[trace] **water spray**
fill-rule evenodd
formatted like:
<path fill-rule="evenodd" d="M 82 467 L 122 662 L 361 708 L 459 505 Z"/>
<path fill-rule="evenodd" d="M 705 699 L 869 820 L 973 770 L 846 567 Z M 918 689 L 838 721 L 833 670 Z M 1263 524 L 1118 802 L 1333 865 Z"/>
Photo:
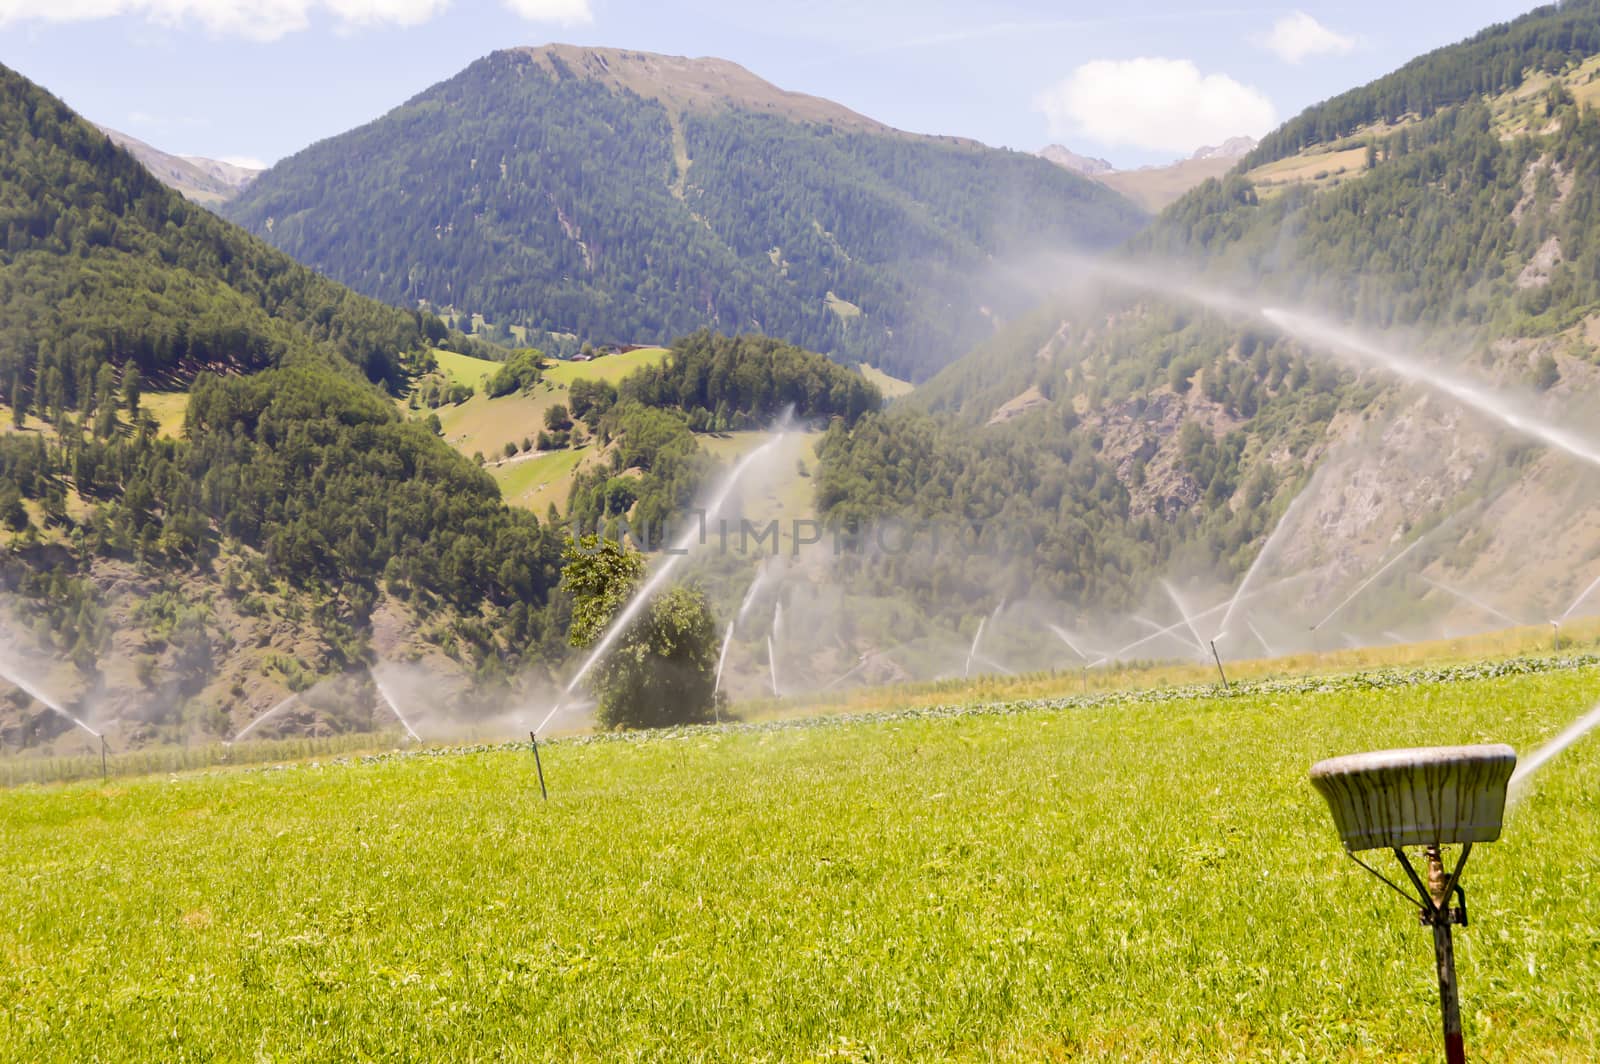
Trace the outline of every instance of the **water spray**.
<path fill-rule="evenodd" d="M 769 634 L 767 638 L 767 644 L 769 659 L 769 670 L 772 693 L 775 699 L 781 697 L 778 680 L 775 649 L 772 636 Z"/>
<path fill-rule="evenodd" d="M 1565 621 L 1572 613 L 1600 584 L 1600 577 L 1596 577 L 1594 581 L 1587 585 L 1581 593 L 1577 596 L 1556 621 Z"/>
<path fill-rule="evenodd" d="M 1488 603 L 1464 591 L 1429 577 L 1424 574 L 1422 580 L 1434 588 L 1444 592 L 1514 627 L 1521 625 L 1519 621 Z"/>
<path fill-rule="evenodd" d="M 1177 609 L 1184 623 L 1188 628 L 1192 636 L 1196 649 L 1203 658 L 1205 651 L 1205 644 L 1195 623 L 1195 619 L 1203 619 L 1204 615 L 1199 618 L 1191 617 L 1189 610 L 1174 587 L 1167 580 L 1163 579 L 1159 583 Z M 1219 609 L 1228 604 L 1220 604 Z"/>
<path fill-rule="evenodd" d="M 1358 585 L 1353 591 L 1342 600 L 1324 617 L 1309 629 L 1313 632 L 1317 631 L 1358 597 L 1368 588 L 1425 541 L 1431 532 L 1409 544 Z"/>
<path fill-rule="evenodd" d="M 983 617 L 980 621 L 972 643 L 970 647 L 963 674 L 963 678 L 970 678 L 973 663 L 983 632 L 987 617 Z"/>
<path fill-rule="evenodd" d="M 411 739 L 416 742 L 422 742 L 421 738 L 406 718 L 374 669 L 369 667 L 368 673 L 379 696 L 402 725 Z"/>
<path fill-rule="evenodd" d="M 1275 658 L 1279 656 L 1259 630 L 1246 618 L 1244 621 L 1245 626 L 1263 648 L 1266 652 L 1269 658 Z"/>
<path fill-rule="evenodd" d="M 299 696 L 295 693 L 290 695 L 250 722 L 234 738 L 231 742 L 235 743 L 243 740 L 262 723 L 278 714 L 297 701 Z"/>
<path fill-rule="evenodd" d="M 1518 758 L 1505 744 L 1382 751 L 1328 759 L 1311 767 L 1310 782 L 1326 799 L 1348 856 L 1416 907 L 1423 925 L 1433 930 L 1446 1064 L 1464 1064 L 1465 1056 L 1452 938 L 1452 926 L 1468 926 L 1466 895 L 1459 882 L 1475 842 L 1494 842 L 1500 835 L 1508 789 Z M 1392 850 L 1415 894 L 1360 859 L 1358 852 L 1383 848 Z M 1426 882 L 1405 852 L 1405 847 L 1424 847 Z M 1454 869 L 1447 872 L 1442 851 L 1448 844 L 1462 847 Z"/>
<path fill-rule="evenodd" d="M 1521 796 L 1522 790 L 1530 777 L 1556 756 L 1563 752 L 1600 725 L 1600 705 L 1596 705 L 1552 740 L 1537 750 L 1518 766 L 1510 778 L 1509 788 L 1513 802 Z"/>
<path fill-rule="evenodd" d="M 103 733 L 93 728 L 82 719 L 66 710 L 32 683 L 5 666 L 0 666 L 0 677 L 10 682 L 23 691 L 36 701 L 86 733 L 96 741 L 101 758 L 103 779 L 108 776 L 108 748 L 107 741 Z"/>
<path fill-rule="evenodd" d="M 1505 396 L 1475 382 L 1459 379 L 1417 360 L 1386 349 L 1353 332 L 1303 313 L 1277 308 L 1261 308 L 1260 315 L 1286 333 L 1312 345 L 1330 349 L 1361 365 L 1379 368 L 1400 379 L 1436 391 L 1522 435 L 1563 452 L 1596 467 L 1600 467 L 1600 446 L 1572 431 L 1552 425 Z"/>
<path fill-rule="evenodd" d="M 1219 632 L 1211 641 L 1211 649 L 1221 671 L 1220 658 L 1217 654 L 1216 642 L 1226 634 L 1236 608 L 1263 564 L 1272 554 L 1279 540 L 1292 526 L 1292 520 L 1302 503 L 1310 494 L 1311 481 L 1295 495 L 1295 496 L 1250 565 L 1231 598 L 1219 626 Z"/>
<path fill-rule="evenodd" d="M 713 695 L 720 693 L 722 679 L 725 662 L 735 629 L 735 621 L 730 621 L 727 626 L 720 650 L 716 669 Z"/>
<path fill-rule="evenodd" d="M 780 430 L 772 438 L 743 457 L 724 478 L 718 490 L 705 510 L 702 524 L 690 526 L 667 553 L 666 559 L 660 566 L 631 597 L 609 624 L 564 690 L 562 700 L 572 694 L 598 661 L 608 653 L 613 645 L 630 627 L 640 612 L 663 586 L 676 568 L 696 544 L 704 527 L 719 517 L 741 479 L 762 456 L 779 445 L 787 434 Z M 542 730 L 561 708 L 559 701 L 534 730 Z M 754 593 L 753 587 L 745 604 Z"/>

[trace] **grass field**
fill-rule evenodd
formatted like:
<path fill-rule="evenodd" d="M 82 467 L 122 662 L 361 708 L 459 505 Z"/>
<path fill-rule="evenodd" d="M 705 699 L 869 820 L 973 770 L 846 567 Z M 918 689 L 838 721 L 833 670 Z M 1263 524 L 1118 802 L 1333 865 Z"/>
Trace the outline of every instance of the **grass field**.
<path fill-rule="evenodd" d="M 1430 943 L 1406 908 L 1344 858 L 1305 769 L 1326 755 L 1403 744 L 1506 740 L 1527 751 L 1600 698 L 1600 668 L 1550 661 L 1541 666 L 1264 686 L 1219 698 L 1197 690 L 944 711 L 550 744 L 544 751 L 552 798 L 539 803 L 526 748 L 471 750 L 16 791 L 0 794 L 0 959 L 0 1058 L 35 1061 L 103 1059 L 796 1060 L 1435 1060 L 1439 1054 Z M 1589 1061 L 1600 1055 L 1600 924 L 1591 897 L 1600 875 L 1600 741 L 1592 737 L 1546 768 L 1498 844 L 1480 848 L 1466 878 L 1473 924 L 1456 936 L 1469 1046 L 1476 1060 Z"/>
<path fill-rule="evenodd" d="M 161 435 L 176 438 L 182 436 L 189 397 L 188 392 L 155 392 L 142 395 L 140 401 L 141 407 L 153 415 L 159 423 Z"/>
<path fill-rule="evenodd" d="M 616 382 L 637 368 L 660 361 L 666 354 L 665 348 L 649 348 L 583 363 L 550 362 L 542 383 L 528 393 L 515 393 L 490 400 L 484 392 L 483 381 L 500 367 L 498 363 L 440 350 L 434 351 L 441 370 L 453 381 L 470 385 L 479 393 L 466 402 L 437 408 L 445 440 L 468 457 L 481 453 L 490 464 L 502 459 L 505 444 L 535 438 L 543 428 L 544 412 L 552 405 L 566 402 L 568 386 L 579 378 Z M 592 456 L 593 448 L 489 467 L 507 502 L 543 514 L 552 500 L 559 507 L 566 503 L 571 476 L 584 456 Z"/>
<path fill-rule="evenodd" d="M 552 502 L 561 510 L 565 507 L 573 475 L 581 464 L 595 455 L 594 446 L 547 453 L 523 460 L 508 462 L 490 469 L 499 486 L 503 497 L 508 504 L 528 509 L 542 517 Z"/>
<path fill-rule="evenodd" d="M 885 398 L 892 399 L 906 395 L 915 390 L 915 385 L 908 381 L 897 378 L 871 365 L 861 364 L 859 369 L 863 377 L 871 383 L 877 386 Z"/>
<path fill-rule="evenodd" d="M 615 384 L 630 373 L 639 368 L 660 363 L 668 353 L 665 347 L 644 348 L 623 354 L 606 356 L 587 363 L 567 362 L 551 362 L 546 372 L 546 379 L 566 388 L 573 380 L 584 379 L 605 381 Z"/>

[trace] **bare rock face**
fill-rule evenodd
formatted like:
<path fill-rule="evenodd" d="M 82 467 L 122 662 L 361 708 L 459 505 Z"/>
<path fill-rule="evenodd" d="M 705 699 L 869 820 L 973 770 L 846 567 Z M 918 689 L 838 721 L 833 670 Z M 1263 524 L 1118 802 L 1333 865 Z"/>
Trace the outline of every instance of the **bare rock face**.
<path fill-rule="evenodd" d="M 1252 151 L 1258 144 L 1257 139 L 1247 136 L 1238 136 L 1226 139 L 1221 145 L 1201 147 L 1192 154 L 1191 159 L 1196 160 L 1219 159 L 1238 159 Z"/>
<path fill-rule="evenodd" d="M 1544 287 L 1550 283 L 1554 271 L 1564 260 L 1563 250 L 1558 237 L 1552 234 L 1537 250 L 1515 281 L 1516 286 L 1520 289 Z"/>
<path fill-rule="evenodd" d="M 1083 156 L 1061 145 L 1050 145 L 1036 153 L 1042 158 L 1066 169 L 1090 177 L 1113 172 L 1116 168 L 1106 159 Z"/>

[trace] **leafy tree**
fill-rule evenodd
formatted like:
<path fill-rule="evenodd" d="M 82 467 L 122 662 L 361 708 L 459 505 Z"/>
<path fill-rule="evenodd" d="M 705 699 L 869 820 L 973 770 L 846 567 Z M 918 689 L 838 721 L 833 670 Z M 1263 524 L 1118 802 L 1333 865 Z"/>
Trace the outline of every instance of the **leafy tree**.
<path fill-rule="evenodd" d="M 1560 380 L 1560 372 L 1558 364 L 1553 356 L 1548 352 L 1541 355 L 1535 364 L 1533 375 L 1533 385 L 1539 391 L 1546 391 L 1555 386 Z"/>
<path fill-rule="evenodd" d="M 542 379 L 544 360 L 542 351 L 531 348 L 516 350 L 486 383 L 486 390 L 490 398 L 500 397 L 516 391 L 529 391 Z"/>
<path fill-rule="evenodd" d="M 709 721 L 715 709 L 716 628 L 708 603 L 700 590 L 678 586 L 656 597 L 595 667 L 593 683 L 600 701 L 598 719 L 606 727 L 649 728 Z M 598 640 L 638 587 L 644 573 L 644 559 L 615 542 L 590 536 L 564 548 L 562 586 L 572 601 L 571 644 L 586 648 Z"/>

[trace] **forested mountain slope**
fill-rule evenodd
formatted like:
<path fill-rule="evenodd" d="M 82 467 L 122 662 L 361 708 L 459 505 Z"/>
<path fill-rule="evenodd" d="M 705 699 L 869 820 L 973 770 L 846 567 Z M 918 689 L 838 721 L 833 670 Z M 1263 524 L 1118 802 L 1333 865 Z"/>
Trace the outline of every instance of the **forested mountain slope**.
<path fill-rule="evenodd" d="M 1521 394 L 1537 415 L 1580 426 L 1593 412 L 1600 376 L 1600 118 L 1589 104 L 1599 90 L 1600 6 L 1591 1 L 1540 10 L 1297 117 L 1225 179 L 1209 181 L 1173 206 L 1122 255 L 1123 269 L 1156 289 L 1100 282 L 1068 263 L 1059 271 L 1077 290 L 1040 308 L 936 377 L 904 404 L 828 436 L 819 477 L 819 507 L 838 517 L 866 521 L 896 510 L 1028 527 L 1040 548 L 1017 561 L 993 596 L 1039 592 L 1082 608 L 1130 608 L 1159 597 L 1159 577 L 1203 573 L 1225 586 L 1237 579 L 1311 474 L 1321 472 L 1273 564 L 1315 576 L 1302 601 L 1333 603 L 1379 562 L 1445 520 L 1453 523 L 1414 558 L 1437 582 L 1463 582 L 1514 615 L 1552 617 L 1592 576 L 1583 566 L 1600 552 L 1600 533 L 1584 515 L 1599 483 L 1588 467 L 1379 369 L 1354 367 L 1253 312 L 1225 313 L 1159 287 L 1163 273 L 1225 293 L 1240 306 L 1309 306 L 1335 321 L 1370 329 L 1430 373 L 1475 383 L 1490 394 Z M 1438 613 L 1475 613 L 1413 574 L 1408 595 Z M 889 574 L 900 586 L 953 580 L 926 570 Z M 1365 602 L 1375 626 L 1409 619 Z M 1327 160 L 1349 155 L 1357 161 L 1342 173 Z M 895 463 L 913 463 L 911 475 L 885 473 Z"/>
<path fill-rule="evenodd" d="M 1129 236 L 1142 221 L 1140 209 L 1103 187 L 1032 156 L 893 131 L 831 103 L 775 89 L 731 63 L 553 46 L 496 52 L 368 125 L 322 142 L 276 164 L 224 210 L 231 217 L 302 261 L 366 294 L 400 306 L 445 305 L 540 334 L 572 334 L 593 341 L 666 342 L 706 325 L 724 332 L 758 331 L 848 362 L 868 361 L 900 376 L 923 378 L 983 338 L 1032 299 L 994 264 L 1047 246 L 1105 247 Z"/>
<path fill-rule="evenodd" d="M 493 675 L 560 641 L 551 603 L 559 544 L 532 516 L 506 509 L 489 477 L 418 424 L 405 422 L 385 388 L 402 387 L 445 331 L 439 320 L 360 297 L 177 195 L 51 95 L 0 67 L 0 392 L 7 430 L 0 437 L 0 490 L 8 661 L 99 720 L 120 719 L 118 743 L 203 733 L 225 737 L 262 708 L 324 676 L 358 673 L 380 653 L 427 654 L 468 674 Z M 20 698 L 0 712 L 0 730 L 11 745 L 47 741 L 67 723 Z M 181 439 L 163 430 L 149 408 L 153 390 L 190 389 Z"/>

